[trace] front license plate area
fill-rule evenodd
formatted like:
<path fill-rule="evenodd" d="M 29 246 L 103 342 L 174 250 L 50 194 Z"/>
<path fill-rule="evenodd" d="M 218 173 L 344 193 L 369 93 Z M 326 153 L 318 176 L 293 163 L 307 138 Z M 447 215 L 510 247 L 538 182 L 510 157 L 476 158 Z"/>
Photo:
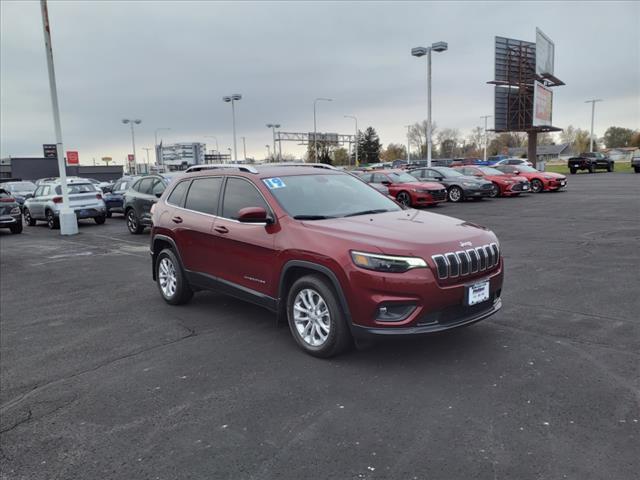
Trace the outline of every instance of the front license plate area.
<path fill-rule="evenodd" d="M 488 300 L 490 296 L 489 287 L 490 286 L 489 281 L 484 281 L 468 286 L 466 294 L 467 305 L 471 306 Z"/>

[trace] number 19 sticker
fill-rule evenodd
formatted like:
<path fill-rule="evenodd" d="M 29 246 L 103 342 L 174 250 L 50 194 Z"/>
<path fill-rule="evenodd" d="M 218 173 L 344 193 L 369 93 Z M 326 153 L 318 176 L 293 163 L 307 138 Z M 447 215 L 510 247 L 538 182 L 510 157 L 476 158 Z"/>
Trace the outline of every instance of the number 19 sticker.
<path fill-rule="evenodd" d="M 280 178 L 276 177 L 273 178 L 265 179 L 263 181 L 269 189 L 277 189 L 286 187 L 285 183 Z"/>

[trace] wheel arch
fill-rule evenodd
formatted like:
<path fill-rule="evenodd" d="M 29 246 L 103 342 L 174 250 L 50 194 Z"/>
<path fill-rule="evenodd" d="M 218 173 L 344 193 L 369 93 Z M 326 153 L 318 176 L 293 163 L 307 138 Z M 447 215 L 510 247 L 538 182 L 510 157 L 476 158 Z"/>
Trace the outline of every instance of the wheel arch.
<path fill-rule="evenodd" d="M 159 253 L 166 248 L 170 249 L 174 252 L 180 263 L 180 267 L 184 270 L 184 265 L 180 253 L 174 240 L 168 236 L 160 234 L 153 236 L 150 247 L 150 252 L 152 259 L 152 277 L 155 282 L 156 280 L 156 263 Z"/>

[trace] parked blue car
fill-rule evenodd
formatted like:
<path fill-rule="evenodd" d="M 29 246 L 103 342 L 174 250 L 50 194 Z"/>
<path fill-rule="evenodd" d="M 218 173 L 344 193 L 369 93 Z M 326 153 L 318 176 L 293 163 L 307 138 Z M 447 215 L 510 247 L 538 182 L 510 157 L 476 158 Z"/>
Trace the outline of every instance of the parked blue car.
<path fill-rule="evenodd" d="M 139 177 L 137 176 L 124 176 L 115 183 L 111 191 L 102 195 L 105 202 L 107 211 L 107 217 L 111 217 L 113 213 L 120 213 L 124 214 L 123 205 L 124 199 L 123 195 L 129 188 Z"/>

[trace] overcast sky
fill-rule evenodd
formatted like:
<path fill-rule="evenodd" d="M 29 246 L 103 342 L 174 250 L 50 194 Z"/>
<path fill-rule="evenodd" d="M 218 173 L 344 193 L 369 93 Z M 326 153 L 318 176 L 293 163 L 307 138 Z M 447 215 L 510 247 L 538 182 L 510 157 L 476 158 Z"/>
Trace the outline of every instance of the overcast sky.
<path fill-rule="evenodd" d="M 356 114 L 361 129 L 374 125 L 383 143 L 405 143 L 405 125 L 426 118 L 425 60 L 410 56 L 410 48 L 442 40 L 448 42 L 449 50 L 433 57 L 433 117 L 439 126 L 457 128 L 466 133 L 481 124 L 480 115 L 493 114 L 493 88 L 485 83 L 493 78 L 494 36 L 504 36 L 535 42 L 535 27 L 539 27 L 556 43 L 555 74 L 568 85 L 555 89 L 553 125 L 589 128 L 591 107 L 584 100 L 602 98 L 596 109 L 596 132 L 601 136 L 609 125 L 640 128 L 640 2 L 447 2 L 425 3 L 378 2 L 198 2 L 50 1 L 49 8 L 65 150 L 78 150 L 82 164 L 110 155 L 120 164 L 131 149 L 129 128 L 121 124 L 121 118 L 141 118 L 135 139 L 139 158 L 144 154 L 142 147 L 153 147 L 156 127 L 172 127 L 162 134 L 165 142 L 198 141 L 215 148 L 215 141 L 206 135 L 216 135 L 221 151 L 232 145 L 231 109 L 220 97 L 239 92 L 244 97 L 237 105 L 238 149 L 242 157 L 242 136 L 246 137 L 247 155 L 262 159 L 272 134 L 264 124 L 278 122 L 286 132 L 313 132 L 313 99 L 330 96 L 335 101 L 318 105 L 318 130 L 352 134 L 355 125 L 344 114 Z M 39 1 L 0 1 L 1 37 L 0 47 L 1 156 L 42 156 L 42 143 L 55 143 Z M 283 152 L 300 153 L 300 146 L 284 143 Z"/>

